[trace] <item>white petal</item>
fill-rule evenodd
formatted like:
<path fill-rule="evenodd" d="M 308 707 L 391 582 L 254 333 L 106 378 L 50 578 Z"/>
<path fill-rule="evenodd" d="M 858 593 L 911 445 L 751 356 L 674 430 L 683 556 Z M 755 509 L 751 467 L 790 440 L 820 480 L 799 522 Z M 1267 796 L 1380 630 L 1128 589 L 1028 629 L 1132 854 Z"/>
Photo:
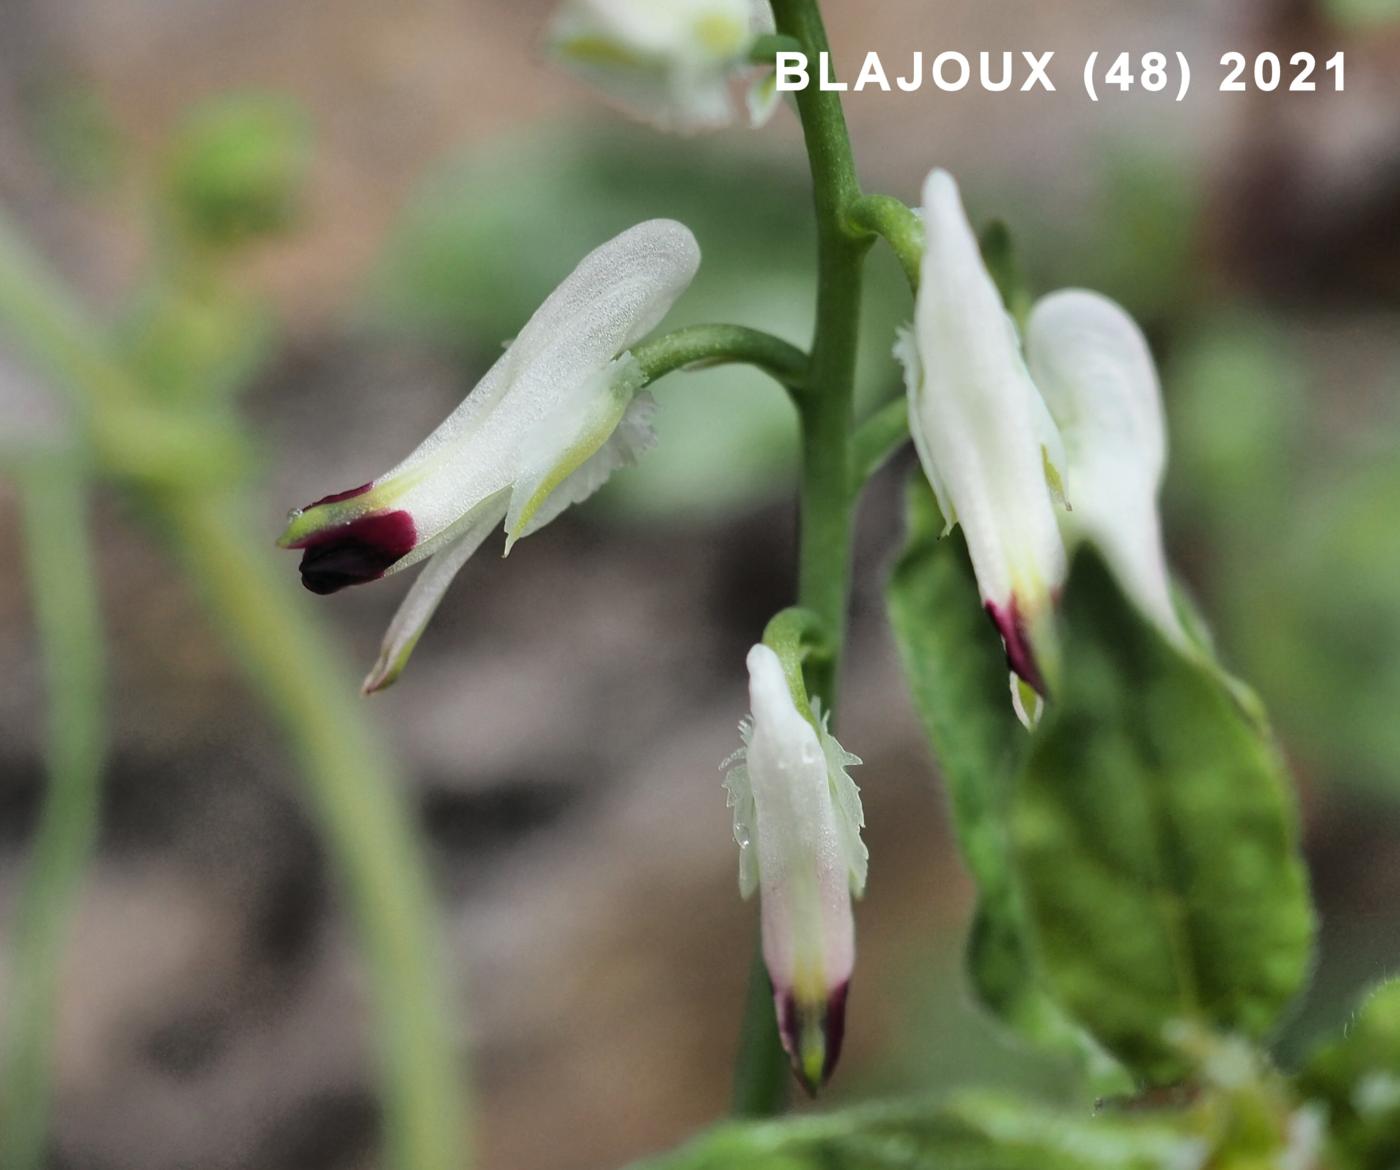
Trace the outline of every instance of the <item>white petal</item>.
<path fill-rule="evenodd" d="M 1048 442 L 1043 410 L 1025 367 L 999 293 L 984 265 L 952 177 L 937 169 L 925 181 L 923 213 L 926 237 L 914 331 L 922 380 L 911 395 L 911 426 L 921 460 L 935 490 L 964 530 L 983 599 L 1030 623 L 1049 607 L 1052 591 L 1063 581 L 1065 558 L 1045 468 L 1057 457 Z"/>
<path fill-rule="evenodd" d="M 432 556 L 414 581 L 386 631 L 377 662 L 362 684 L 363 693 L 370 694 L 391 685 L 401 674 L 422 633 L 456 575 L 500 521 L 505 511 L 504 497 L 488 501 L 451 530 L 451 539 Z"/>
<path fill-rule="evenodd" d="M 825 1002 L 830 990 L 848 979 L 854 959 L 854 930 L 851 912 L 849 864 L 833 804 L 826 757 L 815 729 L 796 708 L 777 653 L 760 643 L 748 655 L 753 723 L 746 761 L 755 810 L 758 869 L 765 959 L 776 988 L 793 991 L 803 1002 Z"/>
<path fill-rule="evenodd" d="M 611 376 L 613 359 L 656 327 L 691 280 L 699 265 L 699 248 L 689 230 L 673 220 L 651 220 L 628 230 L 591 252 L 542 304 L 477 388 L 405 461 L 376 483 L 376 491 L 400 485 L 393 505 L 409 512 L 428 551 L 418 548 L 395 567 L 399 569 L 432 552 L 428 543 L 482 500 L 543 466 L 552 467 L 584 438 L 594 444 L 579 460 L 580 465 L 612 432 L 597 430 L 600 417 L 616 422 L 625 407 L 620 387 Z"/>
<path fill-rule="evenodd" d="M 923 363 L 912 327 L 902 327 L 897 329 L 893 354 L 903 367 L 908 402 L 908 412 L 911 436 L 926 477 L 934 493 L 944 524 L 942 535 L 947 535 L 957 523 L 956 511 L 948 489 L 944 484 L 932 452 L 926 444 L 920 411 L 924 384 Z"/>
<path fill-rule="evenodd" d="M 521 473 L 513 489 L 510 508 L 505 520 L 508 535 L 506 553 L 518 539 L 538 531 L 570 506 L 582 502 L 599 490 L 615 470 L 633 465 L 656 443 L 653 425 L 655 402 L 649 394 L 636 392 L 644 377 L 629 353 L 613 363 L 605 377 L 612 381 L 614 397 L 599 400 L 602 404 L 593 417 L 598 421 L 581 430 L 578 420 L 563 409 L 534 432 L 521 453 Z M 601 446 L 595 446 L 599 434 L 606 436 Z M 593 404 L 583 402 L 579 410 L 588 410 Z"/>
<path fill-rule="evenodd" d="M 1132 318 L 1116 303 L 1098 294 L 1082 290 L 1063 290 L 1040 299 L 1031 312 L 1027 333 L 1029 367 L 1063 436 L 1070 468 L 1073 508 L 1062 520 L 1071 540 L 1090 539 L 1101 549 L 1128 594 L 1163 631 L 1183 645 L 1187 641 L 1174 607 L 1161 532 L 1157 501 L 1166 461 L 1166 436 L 1158 377 L 1146 340 Z"/>

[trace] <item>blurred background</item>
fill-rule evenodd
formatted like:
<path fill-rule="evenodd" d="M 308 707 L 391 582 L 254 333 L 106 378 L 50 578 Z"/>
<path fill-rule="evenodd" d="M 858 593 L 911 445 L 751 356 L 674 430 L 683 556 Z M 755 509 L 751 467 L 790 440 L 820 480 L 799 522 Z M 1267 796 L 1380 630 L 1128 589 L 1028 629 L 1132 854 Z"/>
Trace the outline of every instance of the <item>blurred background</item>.
<path fill-rule="evenodd" d="M 789 110 L 764 130 L 671 140 L 626 122 L 542 58 L 547 0 L 4 0 L 0 5 L 0 205 L 150 384 L 233 398 L 256 436 L 255 513 L 270 544 L 288 507 L 364 481 L 398 461 L 457 402 L 537 303 L 589 248 L 643 217 L 674 215 L 697 232 L 706 264 L 672 320 L 748 322 L 805 345 L 810 328 L 813 245 L 801 135 Z M 1318 973 L 1284 1040 L 1287 1054 L 1342 1018 L 1355 991 L 1400 964 L 1400 11 L 1386 0 L 1259 0 L 1236 4 L 827 0 L 836 63 L 849 78 L 868 48 L 897 64 L 913 49 L 1056 49 L 1059 93 L 851 94 L 847 112 L 865 186 L 911 200 L 931 164 L 955 171 L 973 217 L 1005 219 L 1036 289 L 1085 284 L 1117 296 L 1146 324 L 1162 367 L 1174 446 L 1165 499 L 1172 556 L 1212 622 L 1224 655 L 1266 698 L 1299 782 L 1323 932 Z M 431 864 L 481 1110 L 483 1165 L 538 1170 L 610 1166 L 671 1144 L 725 1109 L 756 908 L 741 903 L 718 763 L 737 745 L 745 649 L 792 594 L 794 417 L 782 393 L 758 376 L 725 369 L 660 384 L 659 451 L 504 561 L 484 552 L 463 572 L 400 684 L 362 709 L 401 763 Z M 120 491 L 100 492 L 94 516 L 111 700 L 99 844 L 62 974 L 52 1166 L 86 1170 L 371 1167 L 379 1129 L 363 982 L 334 874 L 303 805 L 296 765 L 139 509 Z M 1062 1093 L 1063 1069 L 1027 1060 L 977 1016 L 959 969 L 971 891 L 950 844 L 939 781 L 909 706 L 882 613 L 881 579 L 900 538 L 898 500 L 907 454 L 871 485 L 862 508 L 841 738 L 862 757 L 871 864 L 844 1060 L 830 1098 L 1014 1081 Z M 44 786 L 42 681 L 15 494 L 0 484 L 0 924 L 8 928 Z M 1216 61 L 1226 50 L 1347 52 L 1345 93 L 1218 94 Z M 1077 86 L 1078 63 L 1092 49 L 1186 51 L 1198 76 L 1185 103 L 1134 92 L 1091 104 Z M 863 409 L 898 392 L 890 340 L 910 308 L 895 264 L 876 249 L 861 365 Z M 367 668 L 406 580 L 298 603 Z M 0 441 L 53 427 L 46 386 L 0 335 Z"/>

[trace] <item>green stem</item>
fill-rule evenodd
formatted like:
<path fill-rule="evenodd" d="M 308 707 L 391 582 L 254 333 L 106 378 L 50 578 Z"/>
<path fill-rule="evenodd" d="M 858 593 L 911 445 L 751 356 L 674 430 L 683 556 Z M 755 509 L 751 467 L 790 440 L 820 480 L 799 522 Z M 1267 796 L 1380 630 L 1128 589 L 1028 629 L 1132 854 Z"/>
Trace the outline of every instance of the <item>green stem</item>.
<path fill-rule="evenodd" d="M 802 405 L 802 462 L 798 605 L 815 612 L 828 631 L 834 651 L 827 662 L 813 666 L 808 693 L 821 696 L 829 711 L 835 709 L 837 672 L 844 639 L 848 596 L 851 513 L 849 494 L 849 444 L 859 328 L 862 262 L 871 241 L 849 233 L 847 211 L 861 196 L 840 99 L 835 93 L 810 86 L 796 94 L 812 178 L 818 237 L 818 284 L 815 328 L 807 390 Z M 829 49 L 817 0 L 777 0 L 773 5 L 778 31 L 798 39 L 811 60 Z"/>
<path fill-rule="evenodd" d="M 102 762 L 105 750 L 101 619 L 88 538 L 84 488 L 75 461 L 58 458 L 26 466 L 20 480 L 29 581 L 44 666 L 47 701 L 46 757 L 49 780 L 17 916 L 11 948 L 11 976 L 0 1079 L 0 1169 L 33 1170 L 44 1164 L 51 1109 L 52 1043 L 61 955 L 98 830 Z"/>
<path fill-rule="evenodd" d="M 402 1170 L 453 1170 L 468 1163 L 471 1145 L 454 1045 L 441 955 L 437 946 L 429 879 L 414 840 L 414 828 L 398 772 L 377 743 L 356 697 L 340 680 L 351 677 L 315 624 L 302 611 L 304 602 L 283 571 L 261 550 L 264 543 L 234 497 L 173 495 L 160 501 L 159 515 L 218 626 L 259 693 L 282 721 L 306 780 L 312 806 L 349 897 L 349 905 L 370 970 L 384 1072 L 387 1164 Z"/>
<path fill-rule="evenodd" d="M 673 371 L 686 367 L 709 366 L 731 363 L 746 363 L 766 372 L 790 390 L 797 391 L 804 384 L 808 370 L 808 356 L 798 348 L 763 331 L 742 326 L 705 324 L 685 327 L 666 333 L 635 346 L 631 352 L 650 383 Z"/>
<path fill-rule="evenodd" d="M 794 606 L 782 610 L 766 624 L 762 642 L 776 653 L 781 663 L 795 703 L 806 719 L 816 725 L 804 679 L 815 663 L 823 661 L 831 655 L 833 648 L 820 619 L 814 612 Z"/>
<path fill-rule="evenodd" d="M 399 1170 L 455 1170 L 470 1161 L 470 1132 L 462 1118 L 466 1098 L 456 1065 L 442 968 L 435 941 L 428 878 L 394 769 L 372 736 L 356 697 L 335 680 L 351 677 L 304 609 L 304 599 L 263 550 L 266 538 L 247 522 L 233 489 L 211 485 L 232 471 L 218 463 L 224 442 L 210 418 L 171 415 L 148 404 L 146 389 L 100 342 L 101 332 L 68 298 L 64 289 L 0 215 L 0 325 L 39 372 L 73 399 L 90 431 L 104 470 L 128 484 L 163 525 L 257 689 L 281 718 L 307 784 L 311 807 L 343 884 L 369 967 L 370 994 L 379 1035 L 388 1164 Z M 141 444 L 154 431 L 161 431 L 154 453 L 168 458 L 158 467 L 146 464 Z M 70 580 L 84 580 L 79 558 L 69 557 L 64 569 Z M 70 616 L 55 605 L 53 623 Z"/>
<path fill-rule="evenodd" d="M 249 464 L 241 435 L 213 426 L 204 418 L 172 415 L 145 402 L 142 386 L 104 349 L 101 326 L 90 319 L 39 257 L 28 248 L 11 222 L 0 212 L 0 321 L 24 358 L 73 404 L 84 439 L 91 443 L 106 471 L 142 483 L 235 477 Z"/>
<path fill-rule="evenodd" d="M 782 1111 L 787 1103 L 791 1076 L 788 1058 L 781 1044 L 771 984 L 762 952 L 761 938 L 756 935 L 750 965 L 732 1094 L 732 1111 L 736 1116 L 758 1118 L 774 1116 Z"/>
<path fill-rule="evenodd" d="M 848 224 L 859 233 L 881 237 L 889 244 L 903 270 L 912 291 L 918 290 L 924 245 L 924 231 L 922 221 L 908 206 L 890 196 L 873 194 L 862 196 L 851 204 L 848 211 Z"/>
<path fill-rule="evenodd" d="M 818 243 L 818 283 L 815 330 L 805 391 L 798 401 L 802 431 L 798 605 L 814 614 L 830 640 L 831 654 L 809 658 L 805 670 L 808 695 L 819 697 L 834 716 L 841 649 L 844 643 L 849 592 L 851 522 L 850 451 L 863 258 L 873 238 L 851 229 L 847 212 L 861 195 L 840 100 L 835 93 L 810 86 L 796 94 L 813 184 Z M 771 995 L 763 997 L 751 982 L 742 1029 L 736 1084 L 735 1112 L 761 1116 L 775 1112 L 785 1098 L 788 1074 L 782 1063 L 768 1058 L 776 1038 Z M 772 0 L 778 34 L 795 39 L 813 62 L 829 48 L 817 0 Z M 767 1056 L 759 1048 L 763 1037 L 771 1037 Z M 758 962 L 754 978 L 768 982 Z"/>

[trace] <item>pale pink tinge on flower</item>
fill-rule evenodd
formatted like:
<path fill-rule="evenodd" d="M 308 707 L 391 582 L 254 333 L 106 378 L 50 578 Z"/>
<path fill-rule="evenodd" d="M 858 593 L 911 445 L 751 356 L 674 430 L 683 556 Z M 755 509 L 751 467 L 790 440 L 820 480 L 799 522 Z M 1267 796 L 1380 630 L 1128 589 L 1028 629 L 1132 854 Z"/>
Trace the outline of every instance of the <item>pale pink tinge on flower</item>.
<path fill-rule="evenodd" d="M 504 523 L 508 548 L 598 489 L 615 469 L 634 463 L 652 442 L 650 397 L 640 390 L 645 378 L 627 350 L 658 324 L 695 275 L 701 255 L 691 232 L 673 220 L 651 220 L 628 230 L 591 252 L 548 297 L 464 401 L 415 451 L 388 473 L 360 487 L 323 498 L 293 514 L 279 544 L 302 551 L 301 573 L 306 588 L 323 594 L 384 576 L 431 558 L 391 624 L 377 664 L 364 684 L 367 691 L 381 689 L 396 678 L 454 576 L 496 526 Z"/>
<path fill-rule="evenodd" d="M 855 954 L 852 898 L 864 892 L 868 855 L 860 836 L 863 817 L 858 789 L 846 770 L 861 761 L 843 749 L 827 729 L 819 702 L 797 704 L 777 653 L 761 643 L 748 652 L 751 716 L 740 725 L 744 747 L 726 762 L 726 787 L 740 853 L 740 888 L 745 898 L 759 892 L 763 957 L 770 977 L 781 1038 L 799 1082 L 812 1094 L 827 1082 L 839 1057 L 844 1035 L 845 1007 Z"/>

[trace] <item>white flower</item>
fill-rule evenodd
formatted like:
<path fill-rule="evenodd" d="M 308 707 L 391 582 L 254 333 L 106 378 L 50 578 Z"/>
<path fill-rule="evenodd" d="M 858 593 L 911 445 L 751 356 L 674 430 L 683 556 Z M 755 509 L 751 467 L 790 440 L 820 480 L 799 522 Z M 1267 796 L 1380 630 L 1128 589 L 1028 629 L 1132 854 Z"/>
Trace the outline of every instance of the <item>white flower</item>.
<path fill-rule="evenodd" d="M 948 526 L 962 525 L 985 608 L 1001 633 L 1011 668 L 1034 688 L 1044 689 L 1036 653 L 1045 653 L 1045 625 L 1067 569 L 1056 513 L 1064 479 L 1064 459 L 1057 431 L 1027 371 L 1014 326 L 986 269 L 951 175 L 937 169 L 928 176 L 923 190 L 924 249 L 913 329 L 902 334 L 895 349 L 905 369 L 911 434 Z"/>
<path fill-rule="evenodd" d="M 1158 510 L 1158 496 L 1166 465 L 1167 444 L 1158 377 L 1146 340 L 1132 318 L 1116 303 L 1094 292 L 1071 289 L 1048 294 L 1034 305 L 1027 326 L 1028 367 L 1058 427 L 1066 449 L 1074 509 L 1061 517 L 1063 532 L 1071 545 L 1087 538 L 1100 549 L 1125 592 L 1151 621 L 1181 647 L 1188 642 L 1173 602 Z"/>
<path fill-rule="evenodd" d="M 864 822 L 859 792 L 845 769 L 860 762 L 829 734 L 817 700 L 808 713 L 805 694 L 795 697 L 778 654 L 762 643 L 747 654 L 752 716 L 740 725 L 744 747 L 726 762 L 728 802 L 734 813 L 734 835 L 740 849 L 740 888 L 745 898 L 760 890 L 763 955 L 772 983 L 781 1037 L 799 1079 L 811 1093 L 825 1083 L 838 1060 L 843 1035 L 845 1002 L 854 960 L 854 931 L 851 898 L 864 892 L 868 854 L 859 834 Z"/>
<path fill-rule="evenodd" d="M 701 256 L 690 230 L 672 220 L 653 220 L 632 228 L 591 252 L 546 300 L 460 406 L 402 464 L 360 488 L 326 497 L 293 514 L 279 545 L 304 550 L 300 568 L 305 586 L 321 594 L 393 573 L 426 558 L 432 558 L 407 595 L 386 636 L 379 661 L 365 682 L 367 692 L 394 681 L 453 577 L 495 526 L 505 521 L 508 547 L 594 492 L 616 468 L 630 464 L 651 444 L 649 396 L 637 394 L 644 380 L 627 350 L 657 325 L 694 276 Z"/>
<path fill-rule="evenodd" d="M 769 0 L 564 0 L 551 26 L 548 42 L 565 64 L 631 113 L 663 129 L 688 131 L 717 128 L 735 122 L 740 114 L 735 82 L 752 81 L 747 107 L 754 126 L 766 121 L 777 101 L 771 71 L 750 66 L 747 56 L 757 37 L 774 30 Z"/>

